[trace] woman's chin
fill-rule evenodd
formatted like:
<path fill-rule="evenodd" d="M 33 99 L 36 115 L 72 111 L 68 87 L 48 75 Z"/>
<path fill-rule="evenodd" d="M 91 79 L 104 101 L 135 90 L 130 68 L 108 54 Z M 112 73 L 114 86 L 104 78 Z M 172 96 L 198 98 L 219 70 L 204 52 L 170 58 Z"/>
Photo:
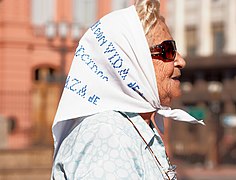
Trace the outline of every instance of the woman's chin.
<path fill-rule="evenodd" d="M 167 97 L 163 99 L 160 99 L 161 105 L 164 106 L 170 106 L 171 105 L 173 100 L 178 99 L 181 95 L 182 94 L 180 89 L 178 89 L 172 93 Z"/>

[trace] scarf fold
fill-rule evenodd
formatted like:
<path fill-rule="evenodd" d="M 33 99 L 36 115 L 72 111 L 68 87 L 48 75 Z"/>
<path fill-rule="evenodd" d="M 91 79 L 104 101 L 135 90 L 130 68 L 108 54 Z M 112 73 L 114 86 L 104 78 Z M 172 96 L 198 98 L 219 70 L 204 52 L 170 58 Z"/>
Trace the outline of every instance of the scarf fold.
<path fill-rule="evenodd" d="M 53 131 L 55 146 L 63 134 L 68 133 L 62 128 L 72 122 L 71 119 L 87 116 L 107 110 L 112 110 L 128 112 L 141 113 L 157 111 L 158 114 L 164 117 L 168 117 L 176 120 L 204 124 L 203 122 L 197 120 L 184 111 L 176 109 L 172 110 L 168 107 L 162 107 L 160 104 L 154 69 L 146 38 L 140 21 L 134 6 L 128 8 L 116 11 L 105 16 L 90 27 L 81 39 L 76 50 L 68 76 L 66 80 L 65 86 L 53 124 Z M 163 118 L 156 118 L 156 124 L 163 133 Z M 61 123 L 64 125 L 59 125 Z"/>

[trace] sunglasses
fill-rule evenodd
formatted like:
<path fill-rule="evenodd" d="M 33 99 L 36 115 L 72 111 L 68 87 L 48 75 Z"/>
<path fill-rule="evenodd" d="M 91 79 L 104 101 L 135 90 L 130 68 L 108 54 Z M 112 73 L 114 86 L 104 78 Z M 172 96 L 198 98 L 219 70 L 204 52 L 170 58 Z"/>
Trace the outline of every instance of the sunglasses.
<path fill-rule="evenodd" d="M 153 59 L 158 59 L 163 61 L 166 62 L 174 61 L 175 57 L 176 57 L 176 53 L 177 49 L 176 48 L 176 44 L 174 40 L 165 40 L 167 41 L 163 41 L 161 44 L 155 45 L 151 47 L 150 48 L 151 55 Z"/>

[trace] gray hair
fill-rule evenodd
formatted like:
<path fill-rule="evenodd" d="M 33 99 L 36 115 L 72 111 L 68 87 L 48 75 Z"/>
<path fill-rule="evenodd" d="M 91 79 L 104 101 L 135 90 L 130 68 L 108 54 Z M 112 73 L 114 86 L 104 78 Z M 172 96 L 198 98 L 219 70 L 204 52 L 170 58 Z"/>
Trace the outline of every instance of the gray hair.
<path fill-rule="evenodd" d="M 135 4 L 134 4 L 139 17 L 144 29 L 145 35 L 147 35 L 152 27 L 156 24 L 158 19 L 159 19 L 160 15 L 160 1 L 158 0 L 135 0 Z"/>

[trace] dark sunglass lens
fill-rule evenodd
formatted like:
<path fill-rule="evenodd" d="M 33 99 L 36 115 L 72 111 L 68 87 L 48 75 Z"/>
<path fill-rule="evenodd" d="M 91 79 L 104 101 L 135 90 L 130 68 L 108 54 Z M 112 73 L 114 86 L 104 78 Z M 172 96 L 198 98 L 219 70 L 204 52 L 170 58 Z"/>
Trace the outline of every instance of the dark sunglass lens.
<path fill-rule="evenodd" d="M 166 59 L 173 60 L 174 60 L 176 54 L 176 50 L 175 46 L 174 41 L 164 41 L 162 45 L 165 52 Z"/>
<path fill-rule="evenodd" d="M 167 60 L 172 60 L 173 56 L 172 56 L 171 52 L 168 51 L 165 53 L 166 57 Z"/>
<path fill-rule="evenodd" d="M 153 59 L 157 59 L 168 62 L 169 61 L 174 61 L 176 54 L 176 48 L 175 41 L 171 40 L 166 40 L 168 41 L 163 41 L 161 44 L 154 46 L 150 48 L 151 54 Z"/>

